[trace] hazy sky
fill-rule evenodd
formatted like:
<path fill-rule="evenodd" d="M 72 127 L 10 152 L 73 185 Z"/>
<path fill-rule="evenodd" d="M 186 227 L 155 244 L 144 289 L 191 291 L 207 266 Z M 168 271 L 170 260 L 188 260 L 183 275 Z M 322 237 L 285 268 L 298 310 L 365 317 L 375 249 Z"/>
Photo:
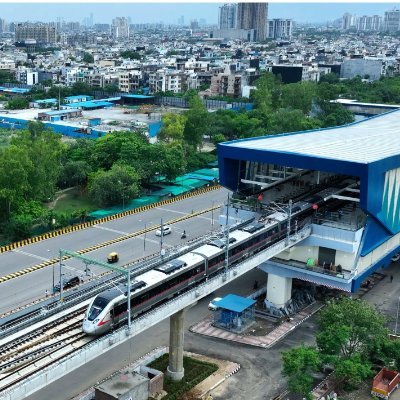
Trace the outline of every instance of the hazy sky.
<path fill-rule="evenodd" d="M 199 2 L 185 3 L 120 3 L 116 2 L 92 3 L 37 3 L 33 2 L 27 3 L 4 3 L 0 1 L 0 17 L 9 21 L 54 21 L 59 17 L 67 21 L 79 21 L 93 13 L 94 23 L 110 23 L 112 18 L 118 16 L 131 17 L 132 23 L 153 22 L 177 23 L 179 16 L 184 16 L 186 24 L 193 19 L 205 18 L 208 23 L 217 23 L 218 9 L 223 3 L 203 3 Z M 346 12 L 361 15 L 379 15 L 383 16 L 384 12 L 399 5 L 399 3 L 330 3 L 326 2 L 312 3 L 285 3 L 269 3 L 269 18 L 290 18 L 297 22 L 323 22 L 341 17 Z"/>

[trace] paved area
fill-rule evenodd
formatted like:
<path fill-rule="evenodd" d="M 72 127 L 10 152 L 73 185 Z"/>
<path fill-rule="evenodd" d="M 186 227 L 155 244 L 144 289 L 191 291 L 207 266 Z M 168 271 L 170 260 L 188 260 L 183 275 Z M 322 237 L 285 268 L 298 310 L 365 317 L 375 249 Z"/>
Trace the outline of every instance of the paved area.
<path fill-rule="evenodd" d="M 226 340 L 243 344 L 265 348 L 266 349 L 272 347 L 275 343 L 283 338 L 292 331 L 299 325 L 306 320 L 323 307 L 323 303 L 319 302 L 315 302 L 305 308 L 300 312 L 291 317 L 289 321 L 284 321 L 277 327 L 265 335 L 261 336 L 255 336 L 247 334 L 236 334 L 216 327 L 212 325 L 213 317 L 209 316 L 189 328 L 191 332 L 223 340 Z"/>

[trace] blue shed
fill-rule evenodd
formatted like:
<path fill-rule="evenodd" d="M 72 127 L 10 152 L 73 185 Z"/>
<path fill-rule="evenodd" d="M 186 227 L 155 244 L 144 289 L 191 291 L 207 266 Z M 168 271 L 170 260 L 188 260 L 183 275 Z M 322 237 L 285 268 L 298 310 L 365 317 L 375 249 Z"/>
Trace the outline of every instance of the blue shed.
<path fill-rule="evenodd" d="M 241 333 L 254 323 L 255 319 L 255 300 L 239 296 L 233 294 L 229 294 L 217 302 L 218 310 L 214 315 L 214 326 L 237 333 Z"/>

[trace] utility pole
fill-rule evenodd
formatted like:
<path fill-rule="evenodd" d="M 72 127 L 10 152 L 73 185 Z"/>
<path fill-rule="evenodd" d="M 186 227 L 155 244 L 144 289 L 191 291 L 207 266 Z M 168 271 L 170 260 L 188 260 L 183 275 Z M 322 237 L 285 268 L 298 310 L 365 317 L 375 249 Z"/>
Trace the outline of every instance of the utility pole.
<path fill-rule="evenodd" d="M 227 206 L 226 225 L 226 235 L 225 240 L 226 238 L 225 249 L 225 267 L 224 272 L 225 276 L 227 275 L 229 264 L 229 203 L 230 197 L 229 199 L 229 194 L 228 192 Z"/>
<path fill-rule="evenodd" d="M 289 201 L 288 224 L 287 225 L 287 245 L 289 245 L 289 241 L 290 235 L 291 226 L 292 208 L 293 202 L 291 198 Z"/>
<path fill-rule="evenodd" d="M 60 259 L 59 263 L 60 273 L 60 303 L 64 302 L 63 301 L 63 290 L 62 273 L 62 252 L 60 249 Z"/>
<path fill-rule="evenodd" d="M 127 281 L 127 286 L 128 294 L 127 292 L 128 310 L 128 330 L 130 333 L 131 329 L 131 285 L 130 272 L 130 268 L 128 267 Z"/>

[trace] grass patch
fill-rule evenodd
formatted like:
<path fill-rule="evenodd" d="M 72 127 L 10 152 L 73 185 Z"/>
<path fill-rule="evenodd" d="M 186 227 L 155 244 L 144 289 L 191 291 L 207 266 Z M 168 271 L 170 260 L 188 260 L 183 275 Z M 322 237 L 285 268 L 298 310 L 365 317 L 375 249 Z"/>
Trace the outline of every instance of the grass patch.
<path fill-rule="evenodd" d="M 76 188 L 70 191 L 63 193 L 58 199 L 53 209 L 54 211 L 58 212 L 71 213 L 75 211 L 84 209 L 89 212 L 97 210 L 98 206 L 93 202 L 89 198 L 86 193 L 81 194 L 79 189 Z"/>
<path fill-rule="evenodd" d="M 164 379 L 164 389 L 168 394 L 162 399 L 167 400 L 178 400 L 187 392 L 199 383 L 218 370 L 218 366 L 214 364 L 187 357 L 183 357 L 183 363 L 185 371 L 185 376 L 181 381 L 177 382 L 173 381 L 165 376 Z M 169 354 L 167 353 L 152 362 L 147 366 L 166 373 L 169 360 Z"/>

